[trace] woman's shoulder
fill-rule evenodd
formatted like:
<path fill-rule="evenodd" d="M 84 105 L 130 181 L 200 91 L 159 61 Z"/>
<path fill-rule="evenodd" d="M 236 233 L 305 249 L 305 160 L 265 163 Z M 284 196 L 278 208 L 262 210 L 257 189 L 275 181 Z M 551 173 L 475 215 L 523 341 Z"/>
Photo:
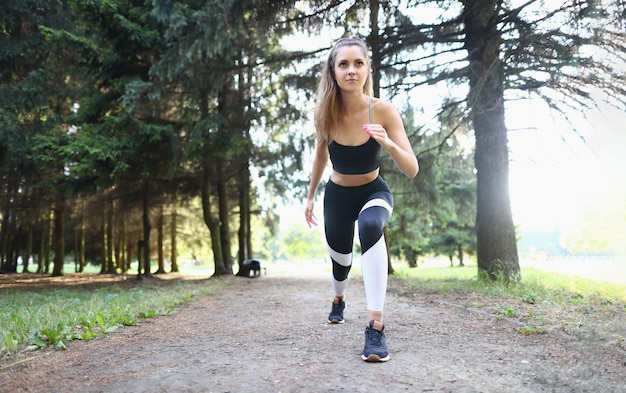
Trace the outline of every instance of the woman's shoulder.
<path fill-rule="evenodd" d="M 381 106 L 385 107 L 392 106 L 393 108 L 393 104 L 390 102 L 378 97 L 372 96 L 371 99 L 373 108 L 375 106 Z"/>
<path fill-rule="evenodd" d="M 397 108 L 390 102 L 376 97 L 372 97 L 372 112 L 375 117 L 382 117 L 384 118 L 388 116 L 396 116 L 398 113 Z"/>

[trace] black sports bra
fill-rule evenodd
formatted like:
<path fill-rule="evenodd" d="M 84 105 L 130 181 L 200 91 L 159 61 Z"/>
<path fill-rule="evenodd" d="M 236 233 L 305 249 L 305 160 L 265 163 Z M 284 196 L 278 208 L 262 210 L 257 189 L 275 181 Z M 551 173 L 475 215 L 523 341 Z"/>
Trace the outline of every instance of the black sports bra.
<path fill-rule="evenodd" d="M 364 144 L 356 146 L 348 146 L 339 144 L 335 141 L 331 141 L 328 145 L 328 148 L 331 162 L 335 171 L 342 174 L 365 174 L 373 171 L 379 168 L 382 155 L 382 147 L 375 139 L 370 137 Z M 372 123 L 371 100 L 371 96 L 369 99 L 369 122 Z"/>

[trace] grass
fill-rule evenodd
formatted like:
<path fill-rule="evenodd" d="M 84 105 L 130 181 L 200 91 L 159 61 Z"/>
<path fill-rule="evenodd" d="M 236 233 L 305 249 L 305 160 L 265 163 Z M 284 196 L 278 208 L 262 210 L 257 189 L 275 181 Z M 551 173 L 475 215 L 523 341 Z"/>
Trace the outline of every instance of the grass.
<path fill-rule="evenodd" d="M 396 270 L 396 275 L 407 278 L 409 284 L 412 288 L 427 292 L 435 291 L 444 293 L 454 291 L 478 292 L 490 296 L 518 297 L 528 303 L 546 302 L 563 305 L 584 299 L 588 302 L 600 303 L 604 302 L 617 303 L 626 303 L 626 286 L 622 285 L 602 282 L 556 273 L 547 272 L 534 268 L 522 268 L 522 281 L 512 285 L 506 285 L 500 282 L 485 282 L 477 280 L 476 267 L 457 268 L 441 267 L 442 268 L 410 269 L 402 268 Z"/>
<path fill-rule="evenodd" d="M 8 288 L 0 289 L 0 359 L 23 349 L 34 349 L 46 347 L 66 348 L 66 344 L 72 340 L 89 340 L 114 331 L 121 326 L 140 325 L 142 318 L 153 318 L 171 313 L 177 306 L 185 303 L 197 296 L 210 295 L 222 282 L 218 280 L 176 280 L 160 282 L 151 280 L 146 280 L 130 288 L 114 284 L 96 289 L 78 288 L 64 289 L 19 290 Z"/>
<path fill-rule="evenodd" d="M 559 330 L 583 340 L 597 341 L 605 343 L 613 343 L 623 347 L 626 336 L 626 285 L 601 282 L 574 276 L 544 271 L 536 268 L 522 268 L 522 281 L 508 286 L 501 282 L 485 282 L 477 279 L 476 266 L 463 268 L 455 267 L 418 268 L 414 269 L 402 268 L 396 270 L 396 275 L 405 280 L 404 291 L 413 296 L 417 293 L 434 295 L 467 310 L 475 311 L 492 316 L 495 320 L 513 322 L 519 326 L 517 330 L 523 334 L 542 334 L 554 330 Z"/>

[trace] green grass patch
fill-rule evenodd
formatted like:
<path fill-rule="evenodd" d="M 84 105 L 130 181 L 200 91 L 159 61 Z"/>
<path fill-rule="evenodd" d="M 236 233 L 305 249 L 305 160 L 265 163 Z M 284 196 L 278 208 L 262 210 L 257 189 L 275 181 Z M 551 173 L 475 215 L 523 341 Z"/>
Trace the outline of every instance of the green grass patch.
<path fill-rule="evenodd" d="M 460 306 L 490 314 L 497 321 L 513 320 L 522 326 L 517 330 L 523 334 L 544 334 L 556 328 L 583 339 L 597 340 L 622 344 L 626 335 L 626 285 L 601 282 L 569 275 L 549 272 L 533 268 L 522 268 L 522 281 L 508 285 L 502 282 L 485 281 L 477 278 L 477 267 L 467 267 L 401 268 L 396 270 L 396 276 L 404 280 L 403 292 L 415 297 L 417 293 L 436 296 Z"/>
<path fill-rule="evenodd" d="M 171 313 L 177 306 L 185 303 L 195 297 L 212 294 L 220 285 L 224 285 L 222 280 L 183 280 L 161 281 L 145 280 L 130 287 L 114 284 L 96 289 L 65 288 L 61 289 L 19 290 L 9 288 L 0 290 L 0 358 L 9 355 L 23 348 L 35 349 L 50 346 L 63 349 L 70 340 L 89 340 L 114 331 L 121 326 L 130 326 L 139 324 L 142 318 L 153 318 Z"/>
<path fill-rule="evenodd" d="M 571 304 L 592 303 L 605 306 L 620 303 L 626 304 L 626 286 L 596 281 L 562 274 L 547 272 L 533 268 L 522 268 L 522 282 L 509 285 L 501 282 L 493 282 L 478 280 L 476 267 L 442 267 L 438 268 L 416 268 L 412 269 L 404 268 L 396 269 L 396 276 L 407 278 L 407 283 L 411 288 L 426 292 L 448 293 L 453 292 L 477 292 L 488 296 L 501 297 L 516 297 L 528 303 L 546 302 L 560 305 Z"/>

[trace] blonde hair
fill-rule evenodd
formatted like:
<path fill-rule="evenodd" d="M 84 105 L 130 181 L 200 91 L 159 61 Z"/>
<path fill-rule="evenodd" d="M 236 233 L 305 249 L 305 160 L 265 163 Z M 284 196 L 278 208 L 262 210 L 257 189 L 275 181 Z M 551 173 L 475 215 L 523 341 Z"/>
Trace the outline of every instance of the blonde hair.
<path fill-rule="evenodd" d="M 341 102 L 341 97 L 334 73 L 334 68 L 338 50 L 343 47 L 350 46 L 357 46 L 361 48 L 363 52 L 367 66 L 371 68 L 371 63 L 366 44 L 361 38 L 355 37 L 341 38 L 334 44 L 322 69 L 322 74 L 317 91 L 317 101 L 314 112 L 314 123 L 318 142 L 322 140 L 329 144 L 332 141 L 338 119 Z M 373 93 L 371 74 L 369 74 L 363 88 L 363 93 L 371 97 Z"/>

